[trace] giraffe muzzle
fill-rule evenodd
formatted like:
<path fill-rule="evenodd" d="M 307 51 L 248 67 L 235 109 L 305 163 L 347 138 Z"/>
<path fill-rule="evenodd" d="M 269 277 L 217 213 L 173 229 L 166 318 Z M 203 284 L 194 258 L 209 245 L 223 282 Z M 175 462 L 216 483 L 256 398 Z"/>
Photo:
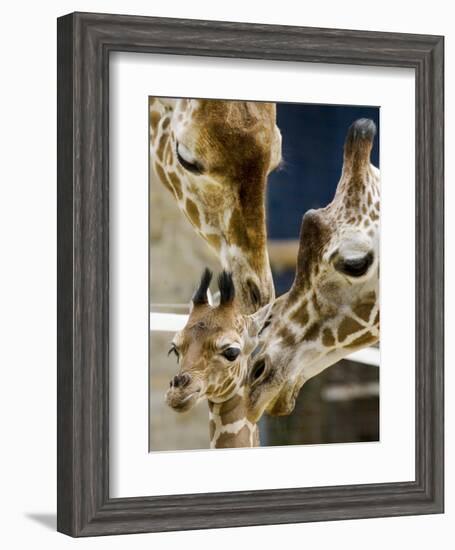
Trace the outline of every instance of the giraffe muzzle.
<path fill-rule="evenodd" d="M 198 381 L 194 380 L 189 373 L 181 373 L 172 378 L 169 384 L 169 388 L 165 396 L 166 403 L 173 409 L 178 412 L 185 412 L 194 406 L 201 396 L 202 389 Z"/>

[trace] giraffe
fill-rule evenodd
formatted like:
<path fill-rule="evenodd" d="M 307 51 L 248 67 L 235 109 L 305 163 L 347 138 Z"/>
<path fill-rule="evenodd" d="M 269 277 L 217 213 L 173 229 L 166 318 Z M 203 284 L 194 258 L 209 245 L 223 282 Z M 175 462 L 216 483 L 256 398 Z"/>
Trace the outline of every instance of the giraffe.
<path fill-rule="evenodd" d="M 275 415 L 288 414 L 293 410 L 297 394 L 305 382 L 352 352 L 379 341 L 379 237 L 380 183 L 379 170 L 370 163 L 370 154 L 376 130 L 374 123 L 368 119 L 359 119 L 351 125 L 345 141 L 342 173 L 332 202 L 325 208 L 307 211 L 302 220 L 296 274 L 290 291 L 276 300 L 260 336 L 260 344 L 250 359 L 248 379 L 248 404 L 251 420 L 256 421 L 265 411 Z"/>
<path fill-rule="evenodd" d="M 265 320 L 270 306 L 265 306 L 253 315 L 241 314 L 235 295 L 235 288 L 232 275 L 224 270 L 219 277 L 220 303 L 216 306 L 209 305 L 207 293 L 213 274 L 206 268 L 199 286 L 193 297 L 189 319 L 184 329 L 176 334 L 172 342 L 169 352 L 175 355 L 180 366 L 179 373 L 172 378 L 166 396 L 166 403 L 177 412 L 187 411 L 203 399 L 208 400 L 210 448 L 254 447 L 259 445 L 259 435 L 257 425 L 249 419 L 244 383 L 246 379 L 248 357 L 258 343 L 257 335 Z"/>
<path fill-rule="evenodd" d="M 272 103 L 215 100 L 150 98 L 150 153 L 151 171 L 172 193 L 179 207 L 199 234 L 217 254 L 224 269 L 232 272 L 238 295 L 239 306 L 246 313 L 251 313 L 274 299 L 274 291 L 266 244 L 265 207 L 265 188 L 268 175 L 281 162 L 281 135 L 276 123 L 276 106 Z"/>

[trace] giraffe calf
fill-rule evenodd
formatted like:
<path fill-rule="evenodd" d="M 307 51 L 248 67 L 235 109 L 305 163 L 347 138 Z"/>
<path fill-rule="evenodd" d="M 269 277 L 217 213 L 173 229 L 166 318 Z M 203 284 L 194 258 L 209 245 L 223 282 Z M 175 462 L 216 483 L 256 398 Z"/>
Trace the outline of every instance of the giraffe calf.
<path fill-rule="evenodd" d="M 189 411 L 199 401 L 207 399 L 209 407 L 209 426 L 211 447 L 250 447 L 259 445 L 257 425 L 250 420 L 246 400 L 245 384 L 248 358 L 258 343 L 258 334 L 268 314 L 269 305 L 262 309 L 256 314 L 248 315 L 240 313 L 232 275 L 223 271 L 218 280 L 220 295 L 220 304 L 214 307 L 208 303 L 207 293 L 212 277 L 211 271 L 205 269 L 199 286 L 193 297 L 188 321 L 184 329 L 176 334 L 168 351 L 176 356 L 179 366 L 179 373 L 172 378 L 166 396 L 166 403 L 177 412 Z"/>

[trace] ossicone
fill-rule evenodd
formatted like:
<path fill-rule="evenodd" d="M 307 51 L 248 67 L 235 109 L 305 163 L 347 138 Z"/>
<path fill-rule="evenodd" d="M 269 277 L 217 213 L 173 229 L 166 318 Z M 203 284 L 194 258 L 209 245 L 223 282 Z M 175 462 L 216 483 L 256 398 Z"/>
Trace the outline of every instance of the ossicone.
<path fill-rule="evenodd" d="M 230 272 L 223 270 L 220 274 L 218 278 L 218 285 L 220 293 L 220 305 L 227 305 L 232 303 L 235 297 L 235 288 L 232 275 Z"/>
<path fill-rule="evenodd" d="M 201 305 L 208 304 L 208 291 L 213 275 L 213 273 L 206 267 L 203 273 L 198 287 L 193 296 L 192 301 L 194 305 Z"/>
<path fill-rule="evenodd" d="M 344 151 L 344 158 L 345 168 L 350 168 L 355 171 L 359 169 L 361 170 L 370 163 L 370 155 L 372 146 L 376 132 L 376 126 L 372 119 L 361 118 L 353 122 L 348 130 L 345 142 Z"/>

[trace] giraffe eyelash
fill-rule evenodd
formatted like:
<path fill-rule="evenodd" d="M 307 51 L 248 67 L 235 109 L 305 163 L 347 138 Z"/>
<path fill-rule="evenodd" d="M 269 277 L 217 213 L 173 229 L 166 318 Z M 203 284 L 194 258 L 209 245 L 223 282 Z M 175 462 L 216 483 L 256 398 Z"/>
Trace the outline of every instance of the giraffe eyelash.
<path fill-rule="evenodd" d="M 189 161 L 182 156 L 179 151 L 179 144 L 177 141 L 176 148 L 176 152 L 177 158 L 179 162 L 183 167 L 184 168 L 190 172 L 196 174 L 202 174 L 203 170 L 202 166 L 199 162 L 195 161 Z"/>
<path fill-rule="evenodd" d="M 167 354 L 168 356 L 172 354 L 172 353 L 175 354 L 176 358 L 177 358 L 177 362 L 179 362 L 180 355 L 177 348 L 174 343 L 172 343 L 170 348 Z"/>

